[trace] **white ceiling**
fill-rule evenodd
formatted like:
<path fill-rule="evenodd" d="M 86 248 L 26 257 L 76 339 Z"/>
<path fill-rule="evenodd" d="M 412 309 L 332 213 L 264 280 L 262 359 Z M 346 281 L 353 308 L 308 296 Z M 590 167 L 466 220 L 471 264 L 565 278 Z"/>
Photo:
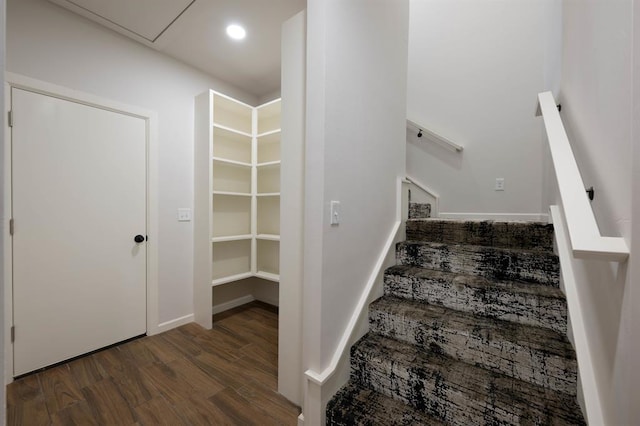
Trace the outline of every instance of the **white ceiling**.
<path fill-rule="evenodd" d="M 226 82 L 234 85 L 259 98 L 278 91 L 280 87 L 280 35 L 282 23 L 306 7 L 306 0 L 107 0 L 49 0 L 125 35 L 139 42 L 184 62 Z M 226 36 L 225 29 L 229 23 L 239 23 L 247 29 L 247 37 L 242 41 L 233 41 Z"/>

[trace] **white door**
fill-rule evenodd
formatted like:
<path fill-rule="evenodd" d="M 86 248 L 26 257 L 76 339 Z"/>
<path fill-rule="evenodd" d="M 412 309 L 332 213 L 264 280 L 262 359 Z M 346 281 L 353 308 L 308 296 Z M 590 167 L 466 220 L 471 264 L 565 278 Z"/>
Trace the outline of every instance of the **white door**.
<path fill-rule="evenodd" d="M 20 375 L 146 332 L 146 242 L 134 242 L 135 235 L 146 236 L 146 123 L 143 119 L 53 97 L 12 88 L 12 216 L 14 220 L 13 251 L 13 306 L 15 333 L 14 352 L 14 375 Z"/>

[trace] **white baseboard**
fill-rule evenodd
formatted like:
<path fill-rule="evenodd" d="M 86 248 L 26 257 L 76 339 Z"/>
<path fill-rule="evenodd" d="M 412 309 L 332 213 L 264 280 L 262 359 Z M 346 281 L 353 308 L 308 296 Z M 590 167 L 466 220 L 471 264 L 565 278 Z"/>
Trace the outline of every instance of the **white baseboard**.
<path fill-rule="evenodd" d="M 190 323 L 194 321 L 194 314 L 190 314 L 166 322 L 160 323 L 156 329 L 153 334 L 161 333 L 186 324 Z"/>
<path fill-rule="evenodd" d="M 223 303 L 215 305 L 214 304 L 212 308 L 213 314 L 217 314 L 234 308 L 251 302 L 257 299 L 252 295 L 247 295 L 242 297 Z"/>
<path fill-rule="evenodd" d="M 256 299 L 253 295 L 247 295 L 224 303 L 213 305 L 212 310 L 213 314 L 217 314 L 251 302 L 257 300 L 276 306 L 279 304 L 277 300 Z M 192 322 L 194 321 L 194 314 L 190 314 L 182 317 L 178 318 L 159 324 L 153 332 L 147 334 L 156 334 L 164 332 Z"/>
<path fill-rule="evenodd" d="M 520 221 L 549 222 L 549 215 L 541 213 L 475 213 L 471 212 L 467 213 L 445 212 L 440 212 L 437 219 L 478 220 L 510 221 Z"/>
<path fill-rule="evenodd" d="M 277 296 L 275 298 L 267 297 L 256 297 L 255 300 L 271 305 L 277 307 L 279 306 L 279 300 Z"/>

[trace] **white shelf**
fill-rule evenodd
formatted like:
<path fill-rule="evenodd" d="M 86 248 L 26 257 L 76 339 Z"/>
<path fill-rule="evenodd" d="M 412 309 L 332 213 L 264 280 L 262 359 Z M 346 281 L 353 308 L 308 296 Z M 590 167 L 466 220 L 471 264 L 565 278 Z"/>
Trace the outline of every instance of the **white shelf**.
<path fill-rule="evenodd" d="M 255 166 L 262 168 L 272 167 L 276 167 L 281 165 L 281 161 L 279 160 L 275 161 L 272 161 L 260 163 L 259 163 Z"/>
<path fill-rule="evenodd" d="M 277 128 L 279 129 L 269 130 L 271 131 L 266 131 L 257 135 L 258 139 L 259 138 L 280 133 L 281 133 L 281 129 Z"/>
<path fill-rule="evenodd" d="M 251 178 L 252 172 L 251 167 L 240 166 L 236 164 L 227 162 L 214 162 L 212 169 L 212 185 L 214 192 L 218 192 L 240 194 L 251 194 Z M 275 188 L 279 190 L 279 187 Z M 272 169 L 264 169 L 268 170 Z"/>
<path fill-rule="evenodd" d="M 228 236 L 212 237 L 211 240 L 212 243 L 217 243 L 233 241 L 249 240 L 253 238 L 254 237 L 250 234 L 245 234 L 241 235 L 232 235 Z"/>
<path fill-rule="evenodd" d="M 256 227 L 255 234 L 263 234 L 280 235 L 280 225 L 279 221 L 280 213 L 280 198 L 277 196 L 261 196 L 256 197 L 257 203 L 257 208 Z"/>
<path fill-rule="evenodd" d="M 280 241 L 280 235 L 274 234 L 259 234 L 255 237 L 259 240 L 276 241 Z"/>
<path fill-rule="evenodd" d="M 218 191 L 212 191 L 213 195 L 226 196 L 234 196 L 245 197 L 249 197 L 253 194 L 247 193 L 236 192 Z"/>
<path fill-rule="evenodd" d="M 236 132 L 218 127 L 213 127 L 213 142 L 212 153 L 213 157 L 249 164 L 252 164 L 252 136 Z"/>
<path fill-rule="evenodd" d="M 268 163 L 281 160 L 280 153 L 280 147 L 281 137 L 280 132 L 272 132 L 270 133 L 266 133 L 256 138 L 257 146 L 257 163 Z"/>
<path fill-rule="evenodd" d="M 280 167 L 276 165 L 277 166 L 257 168 L 257 188 L 256 192 L 259 194 L 280 194 Z"/>
<path fill-rule="evenodd" d="M 196 183 L 194 187 L 195 202 L 194 215 L 194 245 L 196 257 L 194 261 L 194 275 L 202 285 L 193 291 L 201 301 L 193 311 L 199 310 L 200 318 L 209 318 L 211 288 L 206 284 L 210 282 L 213 287 L 252 277 L 256 277 L 279 283 L 280 219 L 280 170 L 281 110 L 280 99 L 255 107 L 210 90 L 196 98 L 195 154 L 194 173 Z M 208 246 L 209 251 L 209 264 L 202 255 Z"/>
<path fill-rule="evenodd" d="M 212 121 L 217 124 L 233 129 L 250 134 L 252 133 L 252 119 L 254 112 L 254 108 L 244 103 L 231 98 L 214 92 L 213 97 L 213 104 Z"/>
<path fill-rule="evenodd" d="M 249 133 L 227 126 L 217 123 L 213 122 L 213 128 L 216 129 L 220 129 L 239 135 L 247 137 L 252 137 L 251 133 Z M 265 134 L 269 134 L 271 133 L 267 133 Z"/>
<path fill-rule="evenodd" d="M 212 159 L 215 162 L 223 163 L 223 164 L 236 166 L 241 167 L 251 167 L 251 164 L 249 163 L 233 160 L 225 158 L 217 157 L 213 156 Z"/>
<path fill-rule="evenodd" d="M 254 276 L 251 272 L 244 272 L 246 273 L 242 273 L 224 277 L 218 279 L 214 279 L 212 282 L 212 287 L 244 279 Z"/>
<path fill-rule="evenodd" d="M 261 134 L 280 129 L 281 125 L 281 103 L 277 100 L 276 100 L 260 106 L 256 108 L 257 116 L 257 126 L 256 133 Z"/>
<path fill-rule="evenodd" d="M 251 213 L 252 197 L 244 195 L 238 196 L 214 195 L 211 207 L 214 221 L 214 226 L 208 230 L 210 237 L 216 238 L 234 235 L 246 235 L 253 234 L 251 227 Z"/>
<path fill-rule="evenodd" d="M 255 275 L 257 277 L 271 281 L 275 282 L 279 282 L 279 276 L 280 275 L 262 271 L 258 271 Z"/>

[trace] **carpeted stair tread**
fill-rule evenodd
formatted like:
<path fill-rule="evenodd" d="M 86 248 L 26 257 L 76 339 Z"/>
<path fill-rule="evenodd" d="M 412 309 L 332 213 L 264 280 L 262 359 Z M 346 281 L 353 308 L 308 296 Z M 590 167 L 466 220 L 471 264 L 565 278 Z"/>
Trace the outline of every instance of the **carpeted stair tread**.
<path fill-rule="evenodd" d="M 575 395 L 577 378 L 577 366 L 574 349 L 566 337 L 549 329 L 529 326 L 470 314 L 442 307 L 390 296 L 384 296 L 371 304 L 369 308 L 369 323 L 371 331 L 424 349 L 446 354 L 453 358 L 512 377 L 565 393 Z"/>
<path fill-rule="evenodd" d="M 327 403 L 327 413 L 326 424 L 330 426 L 349 426 L 358 425 L 381 426 L 385 425 L 404 426 L 422 425 L 439 426 L 444 424 L 429 415 L 390 397 L 360 386 L 351 380 Z"/>
<path fill-rule="evenodd" d="M 553 251 L 553 224 L 537 222 L 476 220 L 436 219 L 419 219 L 410 217 L 406 224 L 407 240 L 438 242 L 442 243 L 479 245 L 492 247 L 534 250 Z"/>
<path fill-rule="evenodd" d="M 386 269 L 384 279 L 384 294 L 419 301 L 477 315 L 539 327 L 547 328 L 565 334 L 567 325 L 567 313 L 566 300 L 562 291 L 558 288 L 537 284 L 489 279 L 479 276 L 442 271 L 406 265 L 397 265 Z"/>
<path fill-rule="evenodd" d="M 420 241 L 405 241 L 397 244 L 396 251 L 396 259 L 398 264 L 416 266 L 438 270 L 482 276 L 486 278 L 537 283 L 557 287 L 559 286 L 559 262 L 557 256 L 549 252 L 530 250 L 518 250 L 459 244 L 449 244 Z"/>
<path fill-rule="evenodd" d="M 488 424 L 515 425 L 536 424 L 559 425 L 585 424 L 575 398 L 560 392 L 556 392 L 471 365 L 434 352 L 375 334 L 369 332 L 351 348 L 352 379 L 361 385 L 400 400 L 451 425 Z"/>

